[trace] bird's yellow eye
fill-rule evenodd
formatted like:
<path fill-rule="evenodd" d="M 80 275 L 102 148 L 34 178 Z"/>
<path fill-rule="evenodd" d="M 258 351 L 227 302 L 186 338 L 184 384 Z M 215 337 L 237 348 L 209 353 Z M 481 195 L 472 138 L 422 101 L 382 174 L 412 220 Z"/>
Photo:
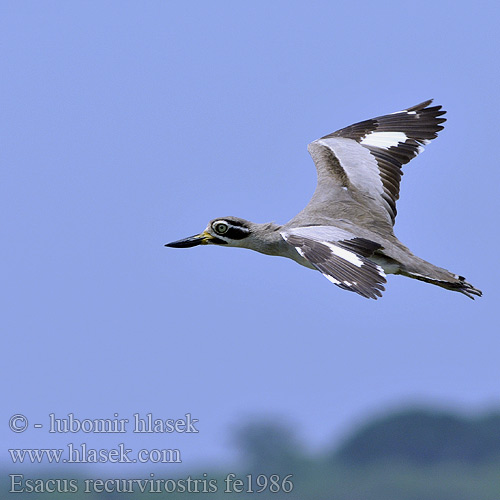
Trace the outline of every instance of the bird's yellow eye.
<path fill-rule="evenodd" d="M 227 232 L 229 228 L 229 227 L 226 223 L 220 222 L 216 222 L 215 224 L 214 222 L 213 228 L 216 233 L 221 235 Z"/>

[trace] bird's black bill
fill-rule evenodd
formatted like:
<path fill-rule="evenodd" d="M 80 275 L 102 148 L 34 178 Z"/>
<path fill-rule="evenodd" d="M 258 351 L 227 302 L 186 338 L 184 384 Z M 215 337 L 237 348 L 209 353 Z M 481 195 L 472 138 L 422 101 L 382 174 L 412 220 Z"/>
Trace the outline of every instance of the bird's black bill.
<path fill-rule="evenodd" d="M 165 245 L 166 247 L 179 248 L 188 248 L 200 245 L 206 240 L 206 236 L 202 235 L 197 235 L 169 243 Z"/>

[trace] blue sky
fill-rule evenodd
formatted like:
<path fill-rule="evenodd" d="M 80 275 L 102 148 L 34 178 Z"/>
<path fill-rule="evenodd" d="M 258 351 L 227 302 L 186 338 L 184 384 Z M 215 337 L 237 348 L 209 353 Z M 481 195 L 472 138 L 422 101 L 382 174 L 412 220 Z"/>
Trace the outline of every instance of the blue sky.
<path fill-rule="evenodd" d="M 71 439 L 31 428 L 23 434 L 12 434 L 5 424 L 12 413 L 24 413 L 31 422 L 47 423 L 49 413 L 90 418 L 130 417 L 135 412 L 176 419 L 188 412 L 200 420 L 198 435 L 126 436 L 127 446 L 180 447 L 185 467 L 208 463 L 236 463 L 229 433 L 240 423 L 264 415 L 292 424 L 311 451 L 325 448 L 373 413 L 417 401 L 473 411 L 499 406 L 500 392 L 497 267 L 499 195 L 498 141 L 499 129 L 498 7 L 496 3 L 422 2 L 410 9 L 402 2 L 4 2 L 0 6 L 2 59 L 1 102 L 3 244 L 1 250 L 3 293 L 2 381 L 3 393 L 1 440 L 9 447 L 62 447 Z M 237 249 L 201 247 L 184 251 L 164 248 L 164 243 L 200 232 L 213 217 L 235 215 L 259 222 L 286 222 L 306 205 L 315 187 L 315 169 L 306 147 L 310 141 L 352 123 L 414 105 L 431 97 L 448 111 L 445 130 L 405 169 L 395 233 L 416 255 L 463 275 L 485 295 L 474 302 L 459 294 L 401 277 L 390 277 L 383 299 L 373 302 L 336 288 L 319 274 L 288 261 Z M 99 448 L 117 444 L 116 436 L 78 435 L 70 438 Z"/>

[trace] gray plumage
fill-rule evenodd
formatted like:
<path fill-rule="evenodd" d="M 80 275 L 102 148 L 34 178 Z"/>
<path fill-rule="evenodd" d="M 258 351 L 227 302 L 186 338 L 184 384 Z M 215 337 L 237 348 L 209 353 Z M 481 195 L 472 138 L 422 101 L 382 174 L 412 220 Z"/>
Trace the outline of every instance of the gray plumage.
<path fill-rule="evenodd" d="M 413 255 L 394 235 L 393 230 L 403 165 L 419 154 L 423 148 L 443 127 L 445 111 L 439 106 L 430 107 L 431 101 L 427 101 L 408 109 L 355 124 L 323 137 L 309 144 L 308 149 L 316 166 L 318 179 L 316 189 L 308 205 L 285 225 L 279 225 L 274 223 L 258 224 L 234 217 L 222 217 L 211 221 L 203 233 L 165 245 L 184 248 L 204 244 L 215 244 L 247 248 L 266 254 L 288 257 L 307 267 L 318 270 L 333 283 L 343 289 L 353 291 L 365 297 L 375 299 L 383 294 L 386 274 L 399 274 L 460 292 L 471 298 L 483 294 L 462 277 L 427 262 Z"/>

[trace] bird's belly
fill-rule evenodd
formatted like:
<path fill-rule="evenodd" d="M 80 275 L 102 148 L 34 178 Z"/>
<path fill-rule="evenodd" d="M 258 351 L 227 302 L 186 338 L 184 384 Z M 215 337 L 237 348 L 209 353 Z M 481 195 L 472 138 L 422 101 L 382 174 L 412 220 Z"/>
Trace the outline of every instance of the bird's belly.
<path fill-rule="evenodd" d="M 398 274 L 400 271 L 400 267 L 399 263 L 392 259 L 388 258 L 383 255 L 379 254 L 374 255 L 369 258 L 383 269 L 385 274 Z"/>

